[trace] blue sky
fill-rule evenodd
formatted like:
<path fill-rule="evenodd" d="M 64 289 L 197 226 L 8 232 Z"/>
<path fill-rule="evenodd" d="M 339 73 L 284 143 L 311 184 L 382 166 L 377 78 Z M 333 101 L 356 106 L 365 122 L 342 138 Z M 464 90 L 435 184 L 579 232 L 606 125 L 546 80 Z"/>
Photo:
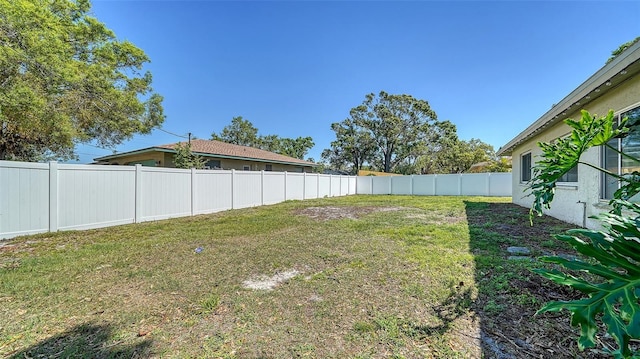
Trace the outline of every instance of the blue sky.
<path fill-rule="evenodd" d="M 351 108 L 361 104 L 367 93 L 383 91 L 395 94 L 405 93 L 429 102 L 439 119 L 454 122 L 462 139 L 478 138 L 497 149 L 519 133 L 605 64 L 612 50 L 640 35 L 640 1 L 412 1 L 408 2 L 274 1 L 93 1 L 93 14 L 115 32 L 118 39 L 130 41 L 145 51 L 152 61 L 146 68 L 152 72 L 154 90 L 164 96 L 165 130 L 182 135 L 189 133 L 207 140 L 213 131 L 218 132 L 237 115 L 252 122 L 263 135 L 276 134 L 285 137 L 312 136 L 316 145 L 307 156 L 317 159 L 335 137 L 329 126 L 346 118 Z M 115 148 L 120 152 L 183 140 L 156 129 L 151 135 L 137 136 Z M 89 162 L 96 157 L 111 154 L 112 150 L 80 145 L 80 162 Z"/>

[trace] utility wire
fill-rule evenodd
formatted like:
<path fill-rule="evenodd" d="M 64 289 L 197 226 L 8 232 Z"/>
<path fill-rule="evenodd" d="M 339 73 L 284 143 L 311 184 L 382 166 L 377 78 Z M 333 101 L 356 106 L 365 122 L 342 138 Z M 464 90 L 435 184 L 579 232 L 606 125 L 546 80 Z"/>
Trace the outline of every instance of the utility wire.
<path fill-rule="evenodd" d="M 156 128 L 159 130 L 168 134 L 178 137 L 186 139 L 191 139 L 188 137 L 183 135 L 179 135 L 163 129 L 161 128 Z"/>

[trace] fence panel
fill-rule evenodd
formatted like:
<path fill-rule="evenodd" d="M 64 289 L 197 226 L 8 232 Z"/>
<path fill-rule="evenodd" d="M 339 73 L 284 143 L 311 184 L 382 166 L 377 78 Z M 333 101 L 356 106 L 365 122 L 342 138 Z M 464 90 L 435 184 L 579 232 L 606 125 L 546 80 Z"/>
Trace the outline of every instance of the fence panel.
<path fill-rule="evenodd" d="M 304 199 L 305 184 L 304 181 L 304 173 L 287 173 L 286 196 L 286 200 L 300 200 Z"/>
<path fill-rule="evenodd" d="M 313 199 L 318 198 L 319 186 L 319 175 L 317 174 L 307 174 L 305 178 L 306 182 L 305 183 L 305 189 L 304 196 L 305 194 L 305 199 Z"/>
<path fill-rule="evenodd" d="M 263 181 L 262 186 L 264 191 L 263 194 L 263 204 L 273 204 L 281 202 L 285 200 L 285 174 L 280 172 L 271 172 L 265 171 L 263 175 Z"/>
<path fill-rule="evenodd" d="M 456 174 L 438 174 L 435 179 L 436 183 L 435 184 L 435 195 L 443 195 L 454 196 L 459 195 L 459 185 L 460 175 Z"/>
<path fill-rule="evenodd" d="M 435 186 L 437 175 L 419 175 L 413 177 L 413 194 L 415 195 L 432 196 L 436 195 Z"/>
<path fill-rule="evenodd" d="M 331 179 L 330 175 L 319 175 L 319 184 L 318 189 L 319 187 L 319 192 L 318 197 L 321 198 L 327 197 L 331 196 Z"/>
<path fill-rule="evenodd" d="M 258 206 L 262 204 L 262 194 L 261 173 L 253 171 L 234 171 L 233 194 L 234 201 L 233 208 L 244 208 Z"/>
<path fill-rule="evenodd" d="M 489 191 L 488 196 L 512 196 L 512 173 L 491 173 L 489 179 Z"/>
<path fill-rule="evenodd" d="M 57 173 L 58 177 L 58 228 L 63 230 L 97 228 L 101 227 L 131 223 L 135 222 L 135 188 L 136 174 L 135 167 L 118 166 L 114 167 L 97 165 L 59 164 Z"/>
<path fill-rule="evenodd" d="M 391 194 L 398 195 L 412 195 L 412 180 L 413 180 L 412 176 L 391 176 L 389 177 L 391 184 Z"/>
<path fill-rule="evenodd" d="M 489 193 L 489 177 L 487 173 L 475 173 L 473 174 L 467 174 L 460 176 L 459 180 L 460 182 L 461 195 L 470 196 L 487 196 Z"/>
<path fill-rule="evenodd" d="M 49 231 L 49 164 L 31 163 L 22 163 L 7 161 L 0 161 L 0 238 L 9 238 L 15 236 L 45 232 Z"/>
<path fill-rule="evenodd" d="M 368 195 L 373 193 L 372 187 L 373 177 L 373 176 L 359 176 L 355 178 L 356 184 L 356 192 L 357 194 L 361 194 Z"/>
<path fill-rule="evenodd" d="M 388 176 L 383 177 L 372 177 L 372 194 L 387 194 L 387 195 L 391 193 L 391 178 L 390 176 Z"/>
<path fill-rule="evenodd" d="M 147 221 L 164 219 L 191 215 L 191 171 L 187 170 L 166 168 L 141 167 L 139 172 L 141 176 L 140 185 L 140 217 L 137 221 Z"/>
<path fill-rule="evenodd" d="M 196 170 L 195 175 L 194 184 L 195 188 L 193 209 L 195 214 L 200 214 L 211 213 L 231 209 L 233 204 L 232 201 L 232 172 L 224 170 Z"/>

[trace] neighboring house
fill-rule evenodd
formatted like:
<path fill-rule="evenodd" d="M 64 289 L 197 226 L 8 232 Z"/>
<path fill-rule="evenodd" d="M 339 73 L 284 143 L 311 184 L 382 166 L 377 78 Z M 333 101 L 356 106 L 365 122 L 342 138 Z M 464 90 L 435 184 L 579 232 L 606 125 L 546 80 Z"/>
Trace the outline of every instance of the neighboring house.
<path fill-rule="evenodd" d="M 551 142 L 568 135 L 571 129 L 562 121 L 568 118 L 580 119 L 580 110 L 584 109 L 595 115 L 602 116 L 612 109 L 618 121 L 625 117 L 638 122 L 638 127 L 633 127 L 630 134 L 624 138 L 613 140 L 612 145 L 640 158 L 640 41 L 629 48 L 603 67 L 536 121 L 498 151 L 498 156 L 511 155 L 513 162 L 513 179 L 512 202 L 527 207 L 531 206 L 534 198 L 525 196 L 526 183 L 531 179 L 533 166 L 541 152 L 537 142 Z M 546 213 L 562 220 L 585 227 L 596 228 L 598 223 L 587 217 L 609 210 L 608 201 L 619 186 L 618 181 L 611 177 L 602 175 L 596 170 L 585 165 L 581 164 L 565 175 L 557 186 L 553 203 Z M 638 165 L 622 157 L 614 151 L 598 147 L 589 149 L 582 157 L 582 161 L 597 165 L 619 174 L 628 173 L 638 169 Z"/>
<path fill-rule="evenodd" d="M 294 158 L 259 149 L 216 141 L 193 139 L 191 143 L 191 149 L 194 154 L 201 156 L 206 160 L 205 167 L 211 169 L 229 169 L 258 171 L 263 170 L 267 171 L 310 172 L 318 165 L 314 163 Z M 179 143 L 172 143 L 102 157 L 94 159 L 98 164 L 113 165 L 131 165 L 140 164 L 144 166 L 169 167 L 174 167 L 175 148 Z"/>

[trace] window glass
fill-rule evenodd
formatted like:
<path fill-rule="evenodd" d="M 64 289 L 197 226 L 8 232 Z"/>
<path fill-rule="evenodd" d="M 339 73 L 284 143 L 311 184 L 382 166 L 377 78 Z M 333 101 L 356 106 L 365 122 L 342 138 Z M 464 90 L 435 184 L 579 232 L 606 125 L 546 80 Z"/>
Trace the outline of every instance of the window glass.
<path fill-rule="evenodd" d="M 621 119 L 628 117 L 627 125 L 631 130 L 626 136 L 621 139 L 614 139 L 609 142 L 610 146 L 619 150 L 635 158 L 640 158 L 640 106 L 617 116 L 618 124 Z M 611 172 L 622 175 L 631 173 L 635 171 L 640 171 L 640 164 L 621 155 L 612 149 L 605 147 L 602 156 L 602 164 L 605 169 Z M 619 187 L 619 181 L 614 177 L 607 175 L 603 175 L 602 192 L 601 196 L 605 199 L 612 199 L 614 193 Z"/>
<path fill-rule="evenodd" d="M 531 178 L 531 153 L 528 153 L 521 156 L 521 182 L 526 182 L 530 180 Z"/>

